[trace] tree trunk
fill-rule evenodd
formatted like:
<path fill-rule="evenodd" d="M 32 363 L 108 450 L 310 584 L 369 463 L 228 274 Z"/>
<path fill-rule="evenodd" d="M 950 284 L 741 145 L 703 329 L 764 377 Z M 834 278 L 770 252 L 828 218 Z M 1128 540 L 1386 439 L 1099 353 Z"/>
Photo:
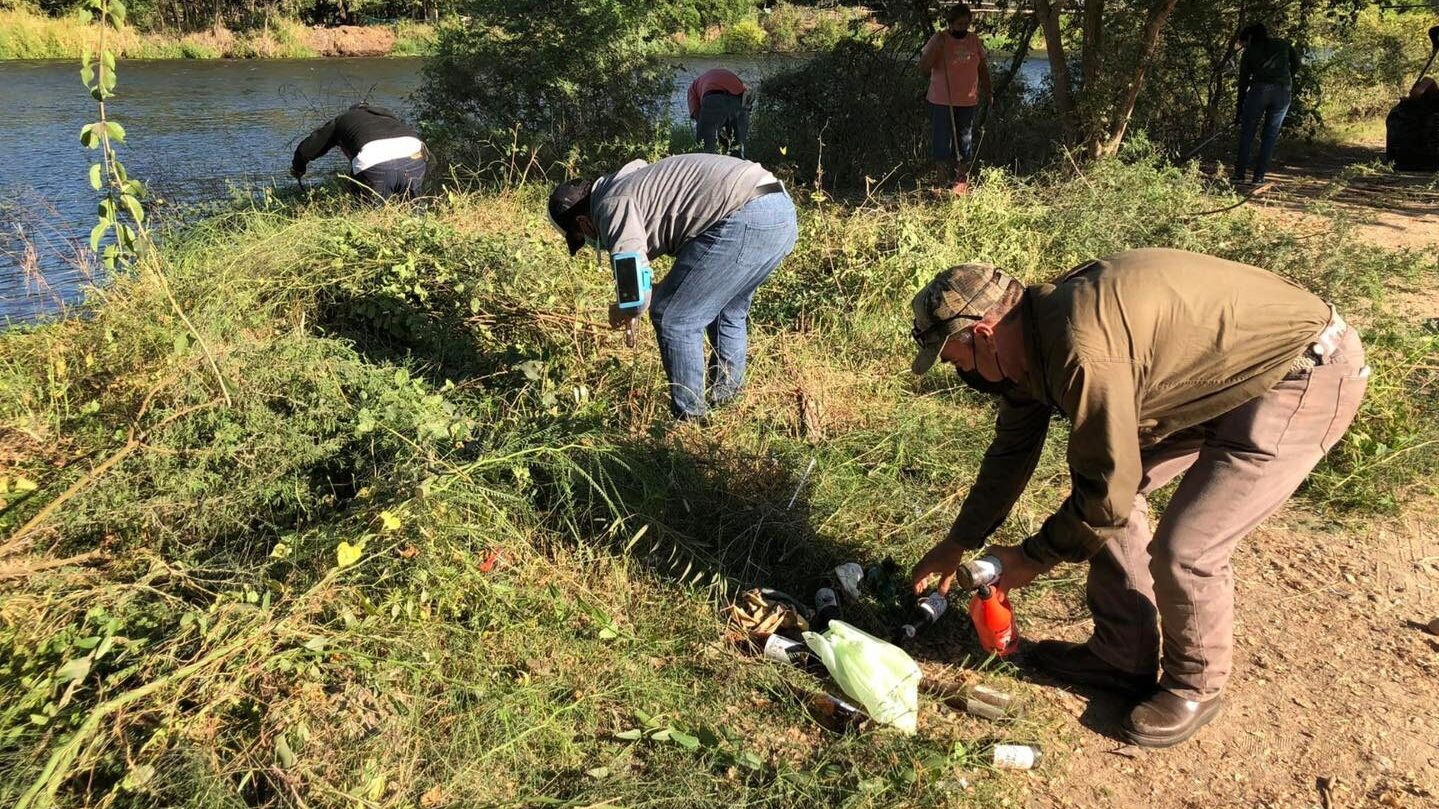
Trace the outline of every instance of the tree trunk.
<path fill-rule="evenodd" d="M 993 107 L 1006 92 L 1021 68 L 1030 48 L 1032 38 L 1040 25 L 1036 15 L 1027 15 L 1016 41 L 1016 47 L 1010 61 L 1009 70 L 993 88 L 992 100 L 983 106 L 974 128 L 982 130 Z"/>
<path fill-rule="evenodd" d="M 1124 136 L 1148 67 L 1152 63 L 1159 39 L 1168 18 L 1177 4 L 1177 0 L 1161 0 L 1150 11 L 1140 43 L 1138 58 L 1132 73 L 1124 87 L 1123 94 L 1112 113 L 1108 135 L 1103 142 L 1096 140 L 1091 146 L 1091 154 L 1095 156 L 1108 156 L 1117 152 Z"/>
<path fill-rule="evenodd" d="M 1050 64 L 1056 112 L 1061 122 L 1066 139 L 1073 143 L 1077 129 L 1076 112 L 1071 90 L 1070 76 L 1062 42 L 1057 7 L 1052 6 L 1048 0 L 1034 0 L 1034 11 L 1045 31 L 1046 48 Z M 1171 9 L 1176 0 L 1168 0 Z"/>
<path fill-rule="evenodd" d="M 996 99 L 1002 96 L 1016 77 L 1028 55 L 1034 35 L 1039 28 L 1040 22 L 1036 15 L 1028 15 L 1019 35 L 1016 40 L 1016 48 L 1011 60 L 1008 71 L 1001 82 L 994 89 L 993 94 Z"/>
<path fill-rule="evenodd" d="M 1081 56 L 1082 76 L 1083 87 L 1088 91 L 1096 86 L 1100 64 L 1103 45 L 1103 34 L 1104 0 L 1085 0 L 1082 32 L 1083 36 L 1083 48 Z"/>

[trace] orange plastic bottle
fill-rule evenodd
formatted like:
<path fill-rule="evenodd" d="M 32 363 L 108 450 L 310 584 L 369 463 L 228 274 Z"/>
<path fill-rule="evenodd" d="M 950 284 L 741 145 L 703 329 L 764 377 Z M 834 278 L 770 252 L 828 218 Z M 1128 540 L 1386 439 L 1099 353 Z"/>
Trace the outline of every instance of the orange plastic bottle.
<path fill-rule="evenodd" d="M 1019 639 L 1011 605 L 1004 590 L 986 585 L 978 588 L 969 605 L 969 611 L 983 649 L 999 657 L 1006 657 L 1018 650 Z"/>

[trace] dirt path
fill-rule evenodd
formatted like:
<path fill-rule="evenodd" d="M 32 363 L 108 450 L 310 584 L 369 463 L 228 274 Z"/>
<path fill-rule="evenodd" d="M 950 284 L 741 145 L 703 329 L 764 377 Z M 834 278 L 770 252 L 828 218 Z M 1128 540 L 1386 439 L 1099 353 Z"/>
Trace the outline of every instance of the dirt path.
<path fill-rule="evenodd" d="M 1376 165 L 1384 150 L 1382 141 L 1361 141 L 1339 145 L 1300 146 L 1293 153 L 1278 157 L 1267 178 L 1276 182 L 1276 188 L 1253 203 L 1257 209 L 1290 221 L 1307 231 L 1330 226 L 1326 219 L 1315 214 L 1316 208 L 1331 207 L 1357 220 L 1356 235 L 1373 244 L 1394 249 L 1439 249 L 1439 174 L 1392 173 Z"/>
<path fill-rule="evenodd" d="M 1235 556 L 1237 618 L 1235 668 L 1224 713 L 1187 744 L 1161 751 L 1147 751 L 1124 743 L 1118 725 L 1128 705 L 1102 692 L 1042 689 L 1059 711 L 1070 716 L 1065 763 L 1034 783 L 1028 805 L 1162 809 L 1173 807 L 1439 807 L 1439 640 L 1421 627 L 1439 616 L 1439 531 L 1433 516 L 1439 503 L 1411 504 L 1406 516 L 1356 527 L 1325 524 L 1295 504 L 1245 539 Z M 1251 204 L 1304 229 L 1331 226 L 1315 209 L 1328 204 L 1358 218 L 1357 236 L 1391 249 L 1439 249 L 1439 181 L 1435 177 L 1376 173 L 1355 169 L 1382 154 L 1382 144 L 1354 144 L 1282 160 L 1270 174 L 1277 189 Z M 1055 598 L 1025 607 L 1026 635 L 1083 641 L 1092 629 L 1084 605 Z M 1439 294 L 1426 290 L 1395 290 L 1395 304 L 1419 317 L 1439 317 Z"/>
<path fill-rule="evenodd" d="M 1439 615 L 1439 539 L 1419 515 L 1352 530 L 1319 523 L 1296 509 L 1281 514 L 1251 535 L 1235 554 L 1238 617 L 1234 674 L 1224 714 L 1186 745 L 1151 752 L 1123 743 L 1117 728 L 1126 705 L 1102 693 L 1044 689 L 1060 710 L 1074 717 L 1066 766 L 1036 789 L 1030 806 L 1129 807 L 1431 807 L 1439 804 L 1439 640 L 1418 627 Z M 1028 634 L 1083 640 L 1090 630 L 1081 605 L 1053 604 L 1026 611 Z"/>

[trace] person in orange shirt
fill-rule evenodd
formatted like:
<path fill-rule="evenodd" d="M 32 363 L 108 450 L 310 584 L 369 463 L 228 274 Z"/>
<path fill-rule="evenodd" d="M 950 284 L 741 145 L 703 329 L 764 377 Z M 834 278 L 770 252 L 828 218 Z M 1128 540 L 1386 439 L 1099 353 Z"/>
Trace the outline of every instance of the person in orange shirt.
<path fill-rule="evenodd" d="M 922 50 L 919 68 L 930 80 L 926 98 L 931 111 L 932 125 L 932 153 L 941 181 L 951 183 L 954 194 L 968 193 L 966 164 L 972 157 L 974 148 L 972 130 L 975 114 L 981 98 L 987 102 L 992 98 L 992 86 L 985 51 L 977 35 L 969 31 L 973 12 L 961 2 L 952 7 L 947 14 L 948 28 L 933 35 Z"/>
<path fill-rule="evenodd" d="M 701 141 L 706 152 L 723 153 L 719 147 L 721 139 L 730 141 L 727 153 L 743 158 L 748 131 L 750 112 L 743 100 L 748 89 L 738 75 L 724 68 L 714 68 L 698 76 L 688 89 L 687 98 L 690 116 L 696 123 L 696 137 Z"/>

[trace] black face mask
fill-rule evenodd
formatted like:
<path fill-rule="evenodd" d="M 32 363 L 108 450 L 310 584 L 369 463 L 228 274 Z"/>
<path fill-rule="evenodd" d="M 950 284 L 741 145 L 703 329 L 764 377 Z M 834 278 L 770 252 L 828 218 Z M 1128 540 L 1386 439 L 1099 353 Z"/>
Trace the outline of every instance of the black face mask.
<path fill-rule="evenodd" d="M 952 37 L 958 40 L 963 40 L 969 31 L 966 30 L 957 32 L 951 29 L 949 33 Z"/>
<path fill-rule="evenodd" d="M 998 381 L 991 381 L 983 377 L 977 370 L 966 371 L 955 365 L 957 374 L 966 385 L 977 392 L 989 395 L 1003 395 L 1013 390 L 1017 387 L 1016 383 L 1006 377 Z"/>

